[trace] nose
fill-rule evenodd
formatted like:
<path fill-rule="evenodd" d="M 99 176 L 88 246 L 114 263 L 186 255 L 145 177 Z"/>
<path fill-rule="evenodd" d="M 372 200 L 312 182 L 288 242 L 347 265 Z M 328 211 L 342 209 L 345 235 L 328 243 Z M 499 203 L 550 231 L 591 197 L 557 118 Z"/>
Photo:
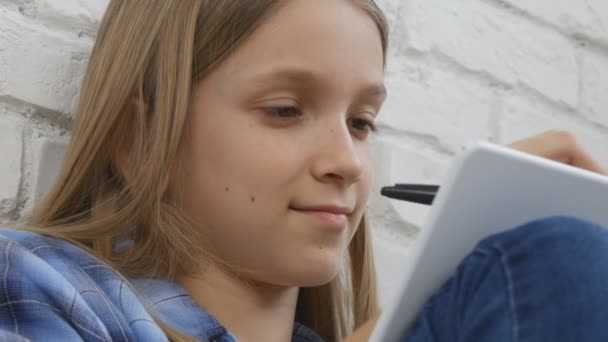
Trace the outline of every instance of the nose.
<path fill-rule="evenodd" d="M 366 153 L 361 143 L 354 139 L 350 132 L 346 123 L 342 121 L 342 123 L 322 128 L 323 132 L 318 138 L 317 152 L 312 166 L 312 170 L 314 177 L 323 182 L 337 182 L 343 185 L 350 185 L 357 182 L 361 177 L 365 169 L 364 160 L 364 153 Z"/>

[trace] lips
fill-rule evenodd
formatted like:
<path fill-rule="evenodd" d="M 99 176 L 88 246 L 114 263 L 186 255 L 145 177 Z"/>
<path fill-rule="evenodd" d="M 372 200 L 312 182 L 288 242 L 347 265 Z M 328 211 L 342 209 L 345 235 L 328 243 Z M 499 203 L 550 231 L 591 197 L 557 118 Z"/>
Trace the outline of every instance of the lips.
<path fill-rule="evenodd" d="M 330 205 L 321 205 L 319 206 L 308 206 L 296 207 L 292 207 L 292 209 L 300 211 L 324 212 L 335 214 L 350 215 L 353 211 L 353 209 L 349 209 L 349 208 L 344 206 Z"/>
<path fill-rule="evenodd" d="M 292 207 L 291 209 L 306 216 L 315 220 L 316 221 L 321 223 L 326 226 L 338 229 L 342 229 L 346 227 L 348 222 L 348 215 L 352 213 L 354 210 L 343 206 L 327 205 L 320 206 L 300 207 Z"/>

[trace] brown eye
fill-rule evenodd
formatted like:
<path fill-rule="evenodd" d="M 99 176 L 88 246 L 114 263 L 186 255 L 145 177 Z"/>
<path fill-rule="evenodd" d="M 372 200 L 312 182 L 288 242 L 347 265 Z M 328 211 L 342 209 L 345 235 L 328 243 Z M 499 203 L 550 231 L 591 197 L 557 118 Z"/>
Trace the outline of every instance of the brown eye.
<path fill-rule="evenodd" d="M 371 120 L 360 118 L 351 118 L 353 119 L 349 119 L 350 123 L 350 126 L 354 129 L 362 133 L 367 133 L 374 132 L 378 131 L 375 125 Z"/>

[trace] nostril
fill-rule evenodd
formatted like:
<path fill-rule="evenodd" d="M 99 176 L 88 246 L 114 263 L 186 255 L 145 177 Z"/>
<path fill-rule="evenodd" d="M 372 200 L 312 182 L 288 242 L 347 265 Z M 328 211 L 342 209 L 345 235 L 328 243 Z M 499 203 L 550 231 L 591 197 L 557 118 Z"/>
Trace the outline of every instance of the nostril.
<path fill-rule="evenodd" d="M 330 173 L 325 176 L 328 178 L 334 180 L 344 180 L 344 177 L 336 173 Z"/>

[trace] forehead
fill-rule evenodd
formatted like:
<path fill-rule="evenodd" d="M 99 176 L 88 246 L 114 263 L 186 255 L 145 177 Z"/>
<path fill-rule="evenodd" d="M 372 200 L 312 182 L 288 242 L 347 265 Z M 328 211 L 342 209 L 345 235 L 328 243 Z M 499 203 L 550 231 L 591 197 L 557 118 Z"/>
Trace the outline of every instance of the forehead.
<path fill-rule="evenodd" d="M 309 74 L 330 75 L 334 81 L 380 83 L 384 75 L 384 58 L 380 33 L 373 19 L 359 7 L 347 0 L 293 0 L 288 2 L 273 15 L 266 20 L 220 67 L 223 73 L 233 77 L 243 77 L 257 75 L 261 73 L 287 69 L 291 67 L 306 70 Z"/>

